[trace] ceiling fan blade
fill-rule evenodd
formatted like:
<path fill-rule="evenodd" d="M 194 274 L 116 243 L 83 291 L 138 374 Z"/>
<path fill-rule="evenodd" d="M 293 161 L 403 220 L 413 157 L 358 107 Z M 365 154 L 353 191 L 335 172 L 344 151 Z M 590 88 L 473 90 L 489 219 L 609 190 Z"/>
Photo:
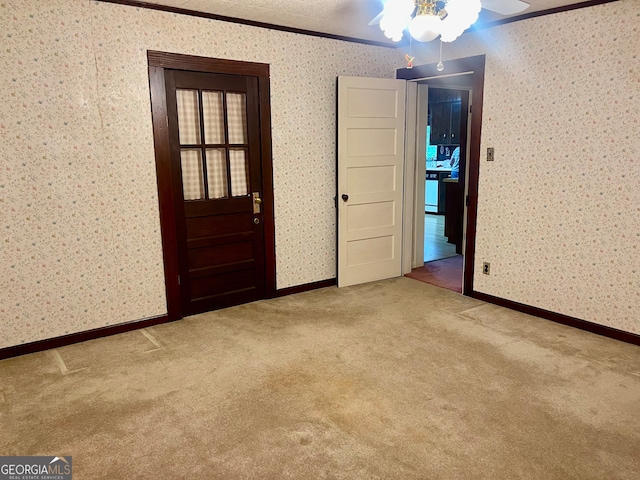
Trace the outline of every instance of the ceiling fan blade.
<path fill-rule="evenodd" d="M 378 25 L 380 22 L 383 16 L 384 11 L 382 11 L 368 23 L 369 26 Z"/>
<path fill-rule="evenodd" d="M 481 0 L 482 8 L 498 13 L 502 15 L 513 15 L 521 12 L 527 9 L 530 5 L 530 4 L 520 0 Z"/>

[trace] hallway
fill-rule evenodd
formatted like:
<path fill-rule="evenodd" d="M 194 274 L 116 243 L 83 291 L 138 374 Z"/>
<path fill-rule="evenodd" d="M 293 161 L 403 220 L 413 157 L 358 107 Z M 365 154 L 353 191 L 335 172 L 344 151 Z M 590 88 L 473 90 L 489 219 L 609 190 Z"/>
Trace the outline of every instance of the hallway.
<path fill-rule="evenodd" d="M 448 243 L 447 239 L 444 235 L 444 223 L 445 219 L 444 215 L 425 214 L 424 243 L 424 263 L 451 257 L 456 255 L 455 244 Z"/>
<path fill-rule="evenodd" d="M 404 276 L 456 292 L 462 293 L 463 267 L 463 261 L 464 257 L 460 254 L 455 256 L 433 261 L 426 263 L 421 267 L 413 269 L 411 273 Z"/>

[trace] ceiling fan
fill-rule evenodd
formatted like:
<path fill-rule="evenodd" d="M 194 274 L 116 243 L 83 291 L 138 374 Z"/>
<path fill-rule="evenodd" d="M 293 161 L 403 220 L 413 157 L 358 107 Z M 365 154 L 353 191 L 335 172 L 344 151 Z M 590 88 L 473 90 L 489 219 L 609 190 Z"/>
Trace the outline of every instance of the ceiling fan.
<path fill-rule="evenodd" d="M 529 3 L 519 0 L 387 0 L 382 11 L 368 25 L 379 25 L 386 36 L 396 42 L 402 39 L 404 29 L 408 27 L 412 37 L 421 42 L 430 42 L 439 36 L 444 43 L 453 41 L 475 22 L 482 8 L 507 16 L 522 12 L 529 7 Z"/>

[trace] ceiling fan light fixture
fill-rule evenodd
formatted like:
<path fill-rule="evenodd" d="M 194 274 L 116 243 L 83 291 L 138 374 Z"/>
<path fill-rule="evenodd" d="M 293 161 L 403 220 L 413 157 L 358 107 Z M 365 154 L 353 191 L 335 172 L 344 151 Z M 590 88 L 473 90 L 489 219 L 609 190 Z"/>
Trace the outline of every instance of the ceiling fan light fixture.
<path fill-rule="evenodd" d="M 477 21 L 482 6 L 480 0 L 448 0 L 446 5 L 447 9 L 447 16 L 442 20 L 441 35 L 442 42 L 452 42 L 461 35 L 466 30 Z"/>
<path fill-rule="evenodd" d="M 439 15 L 430 14 L 425 15 L 418 15 L 411 20 L 409 24 L 409 32 L 414 39 L 421 42 L 429 42 L 436 39 L 440 34 L 441 21 Z"/>
<path fill-rule="evenodd" d="M 401 41 L 403 35 L 403 31 L 411 20 L 411 16 L 415 8 L 414 0 L 390 0 L 385 4 L 380 23 L 380 27 L 386 37 L 391 39 L 395 42 Z"/>
<path fill-rule="evenodd" d="M 476 21 L 482 7 L 481 0 L 387 0 L 380 21 L 380 27 L 386 37 L 399 42 L 402 38 L 404 29 L 408 27 L 410 35 L 419 42 L 429 42 L 440 36 L 443 42 L 451 42 L 457 38 Z"/>

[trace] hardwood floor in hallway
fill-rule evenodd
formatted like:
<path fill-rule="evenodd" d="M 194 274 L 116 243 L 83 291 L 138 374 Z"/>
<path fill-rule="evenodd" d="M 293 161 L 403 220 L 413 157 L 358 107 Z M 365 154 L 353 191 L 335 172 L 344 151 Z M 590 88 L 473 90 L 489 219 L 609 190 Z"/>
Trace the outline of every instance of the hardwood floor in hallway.
<path fill-rule="evenodd" d="M 456 254 L 455 245 L 448 243 L 444 233 L 444 223 L 445 219 L 444 215 L 425 214 L 424 245 L 424 266 L 414 269 L 406 276 L 417 280 L 457 292 L 462 294 L 463 260 L 463 256 Z"/>
<path fill-rule="evenodd" d="M 444 215 L 429 214 L 425 214 L 424 245 L 424 263 L 451 257 L 456 256 L 455 245 L 448 243 L 447 239 L 444 235 Z"/>
<path fill-rule="evenodd" d="M 456 292 L 462 293 L 463 266 L 463 255 L 455 255 L 455 256 L 426 263 L 421 267 L 413 269 L 412 272 L 406 275 L 407 277 Z"/>

